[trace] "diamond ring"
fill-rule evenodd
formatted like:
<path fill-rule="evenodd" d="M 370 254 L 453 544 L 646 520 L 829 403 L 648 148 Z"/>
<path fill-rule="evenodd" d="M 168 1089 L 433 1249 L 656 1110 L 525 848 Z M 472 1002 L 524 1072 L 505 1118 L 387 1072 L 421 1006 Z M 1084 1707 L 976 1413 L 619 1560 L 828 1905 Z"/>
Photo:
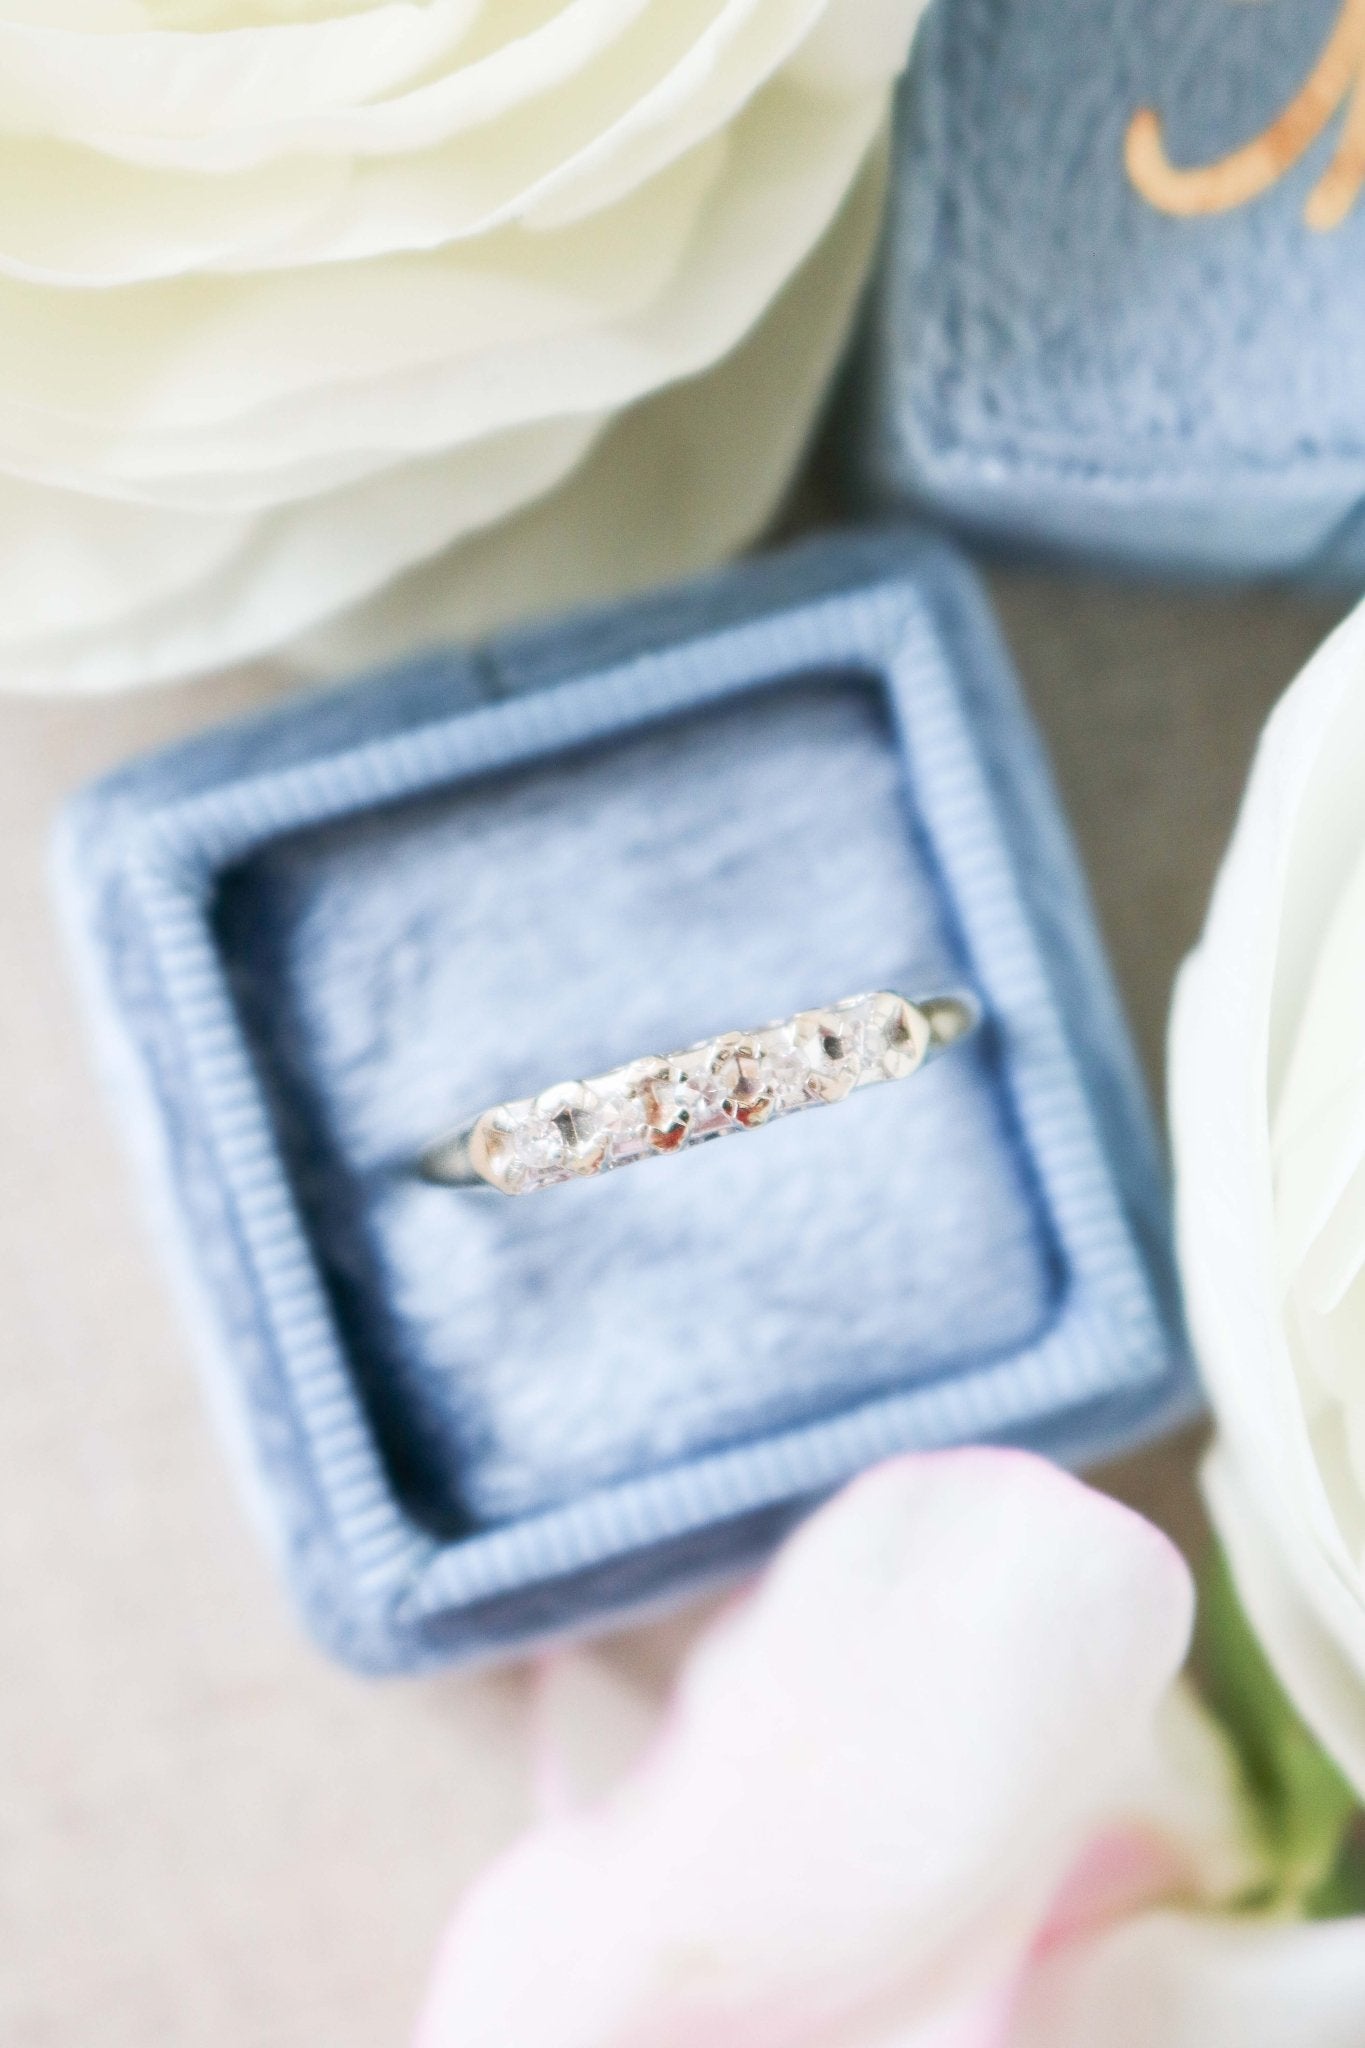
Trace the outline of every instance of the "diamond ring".
<path fill-rule="evenodd" d="M 866 993 L 747 1032 L 723 1034 L 671 1055 L 642 1057 L 591 1080 L 562 1083 L 532 1097 L 491 1107 L 422 1154 L 419 1170 L 427 1180 L 449 1186 L 486 1186 L 513 1196 L 596 1174 L 841 1099 L 857 1089 L 905 1077 L 972 1031 L 980 1012 L 972 997 L 947 995 L 912 1001 L 897 993 Z"/>

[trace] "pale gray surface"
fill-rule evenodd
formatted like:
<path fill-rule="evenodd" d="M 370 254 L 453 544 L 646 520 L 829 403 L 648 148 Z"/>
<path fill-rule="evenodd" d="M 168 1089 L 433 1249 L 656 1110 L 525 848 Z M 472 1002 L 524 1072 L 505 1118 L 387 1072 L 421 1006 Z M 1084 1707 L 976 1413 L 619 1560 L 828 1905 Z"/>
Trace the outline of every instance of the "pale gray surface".
<path fill-rule="evenodd" d="M 371 2048 L 403 2041 L 434 1937 L 454 1893 L 528 1810 L 526 1674 L 369 1689 L 329 1669 L 301 1643 L 232 1500 L 91 1079 L 51 927 L 43 873 L 45 833 L 61 794 L 109 762 L 269 695 L 271 679 L 262 675 L 104 705 L 0 705 L 0 1251 L 0 2037 L 6 2048 Z M 1279 596 L 1178 596 L 1009 575 L 993 578 L 1006 630 L 1052 744 L 1145 1055 L 1156 1073 L 1171 973 L 1196 929 L 1261 718 L 1341 608 Z M 1188 1444 L 1129 1463 L 1115 1483 L 1195 1543 Z M 687 1624 L 644 1632 L 607 1653 L 653 1685 L 669 1671 Z"/>

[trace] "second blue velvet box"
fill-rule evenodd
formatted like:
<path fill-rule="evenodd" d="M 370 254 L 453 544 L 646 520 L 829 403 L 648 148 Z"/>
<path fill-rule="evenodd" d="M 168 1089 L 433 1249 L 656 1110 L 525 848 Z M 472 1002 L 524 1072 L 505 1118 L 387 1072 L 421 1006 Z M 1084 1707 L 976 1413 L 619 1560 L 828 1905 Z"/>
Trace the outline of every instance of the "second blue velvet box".
<path fill-rule="evenodd" d="M 754 1562 L 802 1508 L 866 1464 L 904 1447 L 1003 1438 L 1078 1459 L 1134 1440 L 1190 1404 L 1176 1317 L 1163 1180 L 1141 1087 L 1039 746 L 974 583 L 942 545 L 894 532 L 814 544 L 608 614 L 425 660 L 134 763 L 79 799 L 64 825 L 60 869 L 64 902 L 116 1096 L 131 1128 L 250 1496 L 313 1630 L 363 1669 L 420 1668 L 590 1626 Z M 877 986 L 921 993 L 966 984 L 982 998 L 983 1030 L 912 1080 L 661 1163 L 512 1200 L 425 1186 L 412 1169 L 423 1144 L 463 1116 L 557 1080 Z"/>
<path fill-rule="evenodd" d="M 1358 585 L 1365 575 L 1365 198 L 1325 232 L 1304 216 L 1342 138 L 1345 93 L 1309 152 L 1263 192 L 1219 213 L 1180 218 L 1144 197 L 1125 168 L 1128 130 L 1144 108 L 1159 118 L 1167 158 L 1181 168 L 1209 167 L 1258 138 L 1299 97 L 1339 16 L 1342 1 L 1135 0 L 1119 12 L 1084 0 L 940 0 L 923 25 L 899 109 L 890 218 L 884 255 L 839 437 L 840 457 L 859 505 L 923 507 L 971 532 L 1031 551 L 1087 557 L 1130 568 L 1223 577 L 1291 573 Z"/>

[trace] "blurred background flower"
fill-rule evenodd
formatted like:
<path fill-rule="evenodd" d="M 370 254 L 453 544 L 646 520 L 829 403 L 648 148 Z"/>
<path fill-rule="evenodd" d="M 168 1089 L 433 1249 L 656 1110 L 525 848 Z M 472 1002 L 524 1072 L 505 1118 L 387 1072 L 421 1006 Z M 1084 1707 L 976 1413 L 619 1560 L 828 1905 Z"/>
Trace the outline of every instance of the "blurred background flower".
<path fill-rule="evenodd" d="M 0 624 L 0 685 L 96 690 L 189 673 L 280 645 L 446 551 L 435 576 L 410 584 L 347 641 L 355 654 L 651 581 L 721 557 L 763 525 L 793 469 L 844 338 L 877 227 L 882 131 L 921 0 L 97 0 L 0 0 Z"/>
<path fill-rule="evenodd" d="M 663 1727 L 611 1792 L 536 1828 L 496 1863 L 459 1910 L 433 1983 L 419 2048 L 834 2048 L 1295 2048 L 1354 2048 L 1365 2033 L 1365 1929 L 1359 1919 L 1304 1921 L 1335 1858 L 1352 1802 L 1326 1763 L 1305 1754 L 1292 1827 L 1272 1826 L 1244 1745 L 1230 1740 L 1178 1680 L 1194 1606 L 1187 1568 L 1165 1539 L 1129 1511 L 1030 1456 L 987 1450 L 902 1458 L 863 1478 L 797 1533 L 754 1593 L 731 1609 L 695 1649 Z M 605 1730 L 629 1753 L 641 1740 L 638 1723 L 599 1704 L 591 1773 L 602 1775 Z M 1241 1700 L 1245 1732 L 1270 1728 L 1269 1692 L 1257 1673 Z M 1219 1673 L 1233 1696 L 1242 1664 L 1224 1654 Z M 580 1687 L 572 1722 L 586 1723 Z"/>
<path fill-rule="evenodd" d="M 1335 632 L 1282 700 L 1267 726 L 1202 939 L 1179 979 L 1170 1048 L 1181 1267 L 1195 1348 L 1217 1413 L 1220 1439 L 1208 1469 L 1209 1496 L 1246 1608 L 1301 1713 L 1365 1792 L 1365 607 Z"/>

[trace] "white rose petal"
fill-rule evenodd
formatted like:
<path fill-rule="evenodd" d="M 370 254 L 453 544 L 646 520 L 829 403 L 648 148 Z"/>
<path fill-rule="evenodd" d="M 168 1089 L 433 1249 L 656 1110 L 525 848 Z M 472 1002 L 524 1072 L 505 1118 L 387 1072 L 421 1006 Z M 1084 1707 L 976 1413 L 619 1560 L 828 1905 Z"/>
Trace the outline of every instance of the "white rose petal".
<path fill-rule="evenodd" d="M 546 499 L 409 573 L 374 600 L 343 616 L 306 642 L 301 652 L 322 668 L 392 659 L 413 641 L 415 619 L 425 640 L 479 636 L 508 618 L 525 618 L 691 573 L 736 550 L 762 523 L 800 458 L 815 408 L 837 359 L 879 226 L 885 159 L 871 164 L 829 235 L 753 334 L 706 376 L 667 389 L 614 421 L 587 459 Z"/>
<path fill-rule="evenodd" d="M 253 656 L 364 599 L 301 650 L 307 665 L 329 670 L 393 657 L 416 645 L 486 632 L 504 621 L 642 587 L 697 569 L 733 551 L 764 521 L 798 459 L 847 329 L 880 217 L 883 163 L 874 158 L 829 234 L 755 330 L 710 373 L 666 388 L 608 423 L 593 416 L 526 430 L 388 472 L 362 486 L 299 509 L 284 506 L 267 519 L 228 522 L 217 564 L 110 628 L 107 623 L 0 643 L 0 669 L 35 689 L 112 690 Z M 74 537 L 92 519 L 121 525 L 129 507 L 57 494 Z M 12 620 L 25 617 L 30 593 L 0 555 L 0 626 L 7 597 L 15 600 Z M 160 532 L 170 540 L 192 523 L 154 513 L 146 545 Z M 374 598 L 407 563 L 423 562 Z M 11 512 L 0 495 L 0 526 Z"/>
<path fill-rule="evenodd" d="M 452 546 L 442 613 L 497 623 L 549 586 L 568 602 L 711 561 L 763 524 L 800 449 L 857 297 L 846 256 L 868 259 L 870 165 L 922 0 L 249 0 L 149 0 L 45 6 L 0 0 L 0 175 L 10 196 L 0 222 L 0 528 L 13 540 L 0 575 L 0 682 L 32 688 L 101 688 L 208 667 L 280 644 Z M 641 437 L 653 422 L 678 431 L 663 396 L 678 387 L 696 440 L 723 468 L 762 478 L 735 520 L 698 484 L 681 519 Z M 727 397 L 726 367 L 779 308 L 787 326 L 789 420 L 778 422 L 778 393 L 740 417 Z M 586 515 L 632 535 L 615 578 L 577 523 Z M 544 573 L 534 584 L 506 568 L 530 515 Z M 796 283 L 823 263 L 838 271 L 836 332 L 828 303 Z M 711 379 L 732 452 L 707 419 Z M 431 637 L 416 611 L 403 638 Z M 703 498 L 714 534 L 699 549 Z M 591 488 L 568 487 L 590 461 Z"/>
<path fill-rule="evenodd" d="M 555 485 L 586 454 L 603 423 L 589 416 L 543 429 L 525 429 L 484 442 L 455 461 L 439 457 L 384 472 L 358 489 L 335 492 L 301 509 L 285 506 L 264 519 L 187 520 L 14 484 L 0 498 L 0 522 L 32 537 L 27 546 L 0 561 L 0 648 L 33 671 L 55 645 L 63 668 L 74 653 L 63 645 L 75 631 L 96 635 L 88 659 L 112 680 L 168 677 L 220 657 L 241 658 L 266 650 L 282 633 L 295 633 L 330 608 L 338 588 L 372 590 L 404 566 L 416 544 L 438 546 L 483 521 L 493 521 Z M 123 676 L 115 665 L 130 658 L 109 626 L 120 618 L 144 644 Z M 158 660 L 145 651 L 145 636 L 164 632 L 167 618 L 181 623 Z"/>
<path fill-rule="evenodd" d="M 1249 1612 L 1305 1716 L 1365 1791 L 1365 607 L 1332 636 L 1282 702 L 1267 727 L 1201 942 L 1182 972 L 1172 1023 L 1171 1068 L 1180 1255 L 1192 1333 L 1220 1425 L 1220 1447 L 1209 1471 L 1209 1495 Z"/>
<path fill-rule="evenodd" d="M 1157 1911 L 1131 1917 L 1087 1944 L 1063 1948 L 1043 1960 L 1020 2002 L 1008 2048 L 1195 2048 L 1358 2048 L 1365 2009 L 1365 1931 L 1357 1917 L 1313 1925 L 1275 1924 L 1229 1916 Z"/>

